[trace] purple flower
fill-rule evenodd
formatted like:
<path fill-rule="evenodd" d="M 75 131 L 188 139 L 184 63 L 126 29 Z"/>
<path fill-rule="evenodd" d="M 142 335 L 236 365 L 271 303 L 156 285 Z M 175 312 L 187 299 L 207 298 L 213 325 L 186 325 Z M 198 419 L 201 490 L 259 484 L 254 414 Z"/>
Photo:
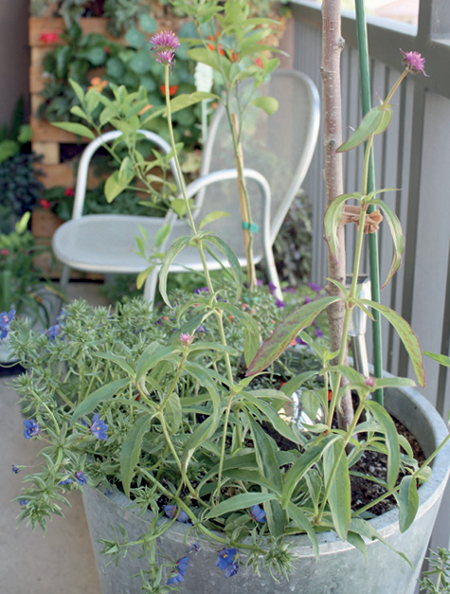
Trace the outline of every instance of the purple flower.
<path fill-rule="evenodd" d="M 83 485 L 87 483 L 87 478 L 83 471 L 77 471 L 74 476 L 78 484 Z"/>
<path fill-rule="evenodd" d="M 238 572 L 239 566 L 237 558 L 237 552 L 236 548 L 225 548 L 220 551 L 216 564 L 218 568 L 225 571 L 225 577 L 230 577 L 234 575 Z"/>
<path fill-rule="evenodd" d="M 296 339 L 296 344 L 301 345 L 307 345 L 307 344 L 299 335 Z"/>
<path fill-rule="evenodd" d="M 250 509 L 250 513 L 254 520 L 261 523 L 266 523 L 266 512 L 258 505 L 252 505 Z"/>
<path fill-rule="evenodd" d="M 92 433 L 97 439 L 106 441 L 108 437 L 106 432 L 108 427 L 104 421 L 100 420 L 100 416 L 96 413 L 93 417 L 92 423 L 90 429 Z"/>
<path fill-rule="evenodd" d="M 295 289 L 292 287 L 285 287 L 287 288 L 283 288 L 282 291 L 288 293 L 294 294 L 295 293 Z"/>
<path fill-rule="evenodd" d="M 312 282 L 308 282 L 307 285 L 308 287 L 314 291 L 314 292 L 319 293 L 322 291 L 322 287 L 321 286 L 317 284 Z"/>
<path fill-rule="evenodd" d="M 404 52 L 401 48 L 400 51 L 402 54 L 403 58 L 402 62 L 406 69 L 414 74 L 421 73 L 425 76 L 429 76 L 424 72 L 424 66 L 426 61 L 424 57 L 423 58 L 419 52 L 412 51 L 410 52 Z"/>
<path fill-rule="evenodd" d="M 312 302 L 312 300 L 307 296 L 305 296 L 304 299 L 304 303 L 305 305 Z"/>
<path fill-rule="evenodd" d="M 194 294 L 209 293 L 209 288 L 207 287 L 202 287 L 194 289 Z"/>
<path fill-rule="evenodd" d="M 13 464 L 12 465 L 12 472 L 17 475 L 20 471 L 20 469 L 18 467 Z"/>
<path fill-rule="evenodd" d="M 202 325 L 200 325 L 196 330 L 195 332 L 198 333 L 196 332 L 202 333 L 206 332 L 206 327 Z"/>
<path fill-rule="evenodd" d="M 177 568 L 172 576 L 167 580 L 167 584 L 173 584 L 180 583 L 184 581 L 184 576 L 188 568 L 189 563 L 190 559 L 189 556 L 184 556 L 177 561 Z"/>
<path fill-rule="evenodd" d="M 13 309 L 8 312 L 4 312 L 0 313 L 0 338 L 1 340 L 5 339 L 8 335 L 10 330 L 10 322 L 14 319 L 16 311 Z"/>
<path fill-rule="evenodd" d="M 165 66 L 170 65 L 173 69 L 175 54 L 180 45 L 178 37 L 171 31 L 164 31 L 153 35 L 150 41 L 151 45 L 152 45 L 151 50 L 156 50 L 157 54 L 156 61 Z"/>
<path fill-rule="evenodd" d="M 181 333 L 180 336 L 180 341 L 183 346 L 188 346 L 193 342 L 194 338 L 195 337 L 188 333 Z"/>
<path fill-rule="evenodd" d="M 277 287 L 276 286 L 276 285 L 271 282 L 269 282 L 269 291 L 271 295 L 274 295 L 274 293 Z"/>
<path fill-rule="evenodd" d="M 23 423 L 25 427 L 24 433 L 25 439 L 29 439 L 39 434 L 39 424 L 37 423 L 32 419 L 28 420 L 23 420 Z"/>
<path fill-rule="evenodd" d="M 323 337 L 324 335 L 320 328 L 316 328 L 315 330 L 315 334 L 317 338 Z"/>
<path fill-rule="evenodd" d="M 277 298 L 275 301 L 275 303 L 276 307 L 280 308 L 284 308 L 286 305 L 286 303 L 280 299 Z"/>
<path fill-rule="evenodd" d="M 20 499 L 19 501 L 19 505 L 23 506 L 28 504 L 29 502 L 29 500 L 24 499 Z"/>
<path fill-rule="evenodd" d="M 168 517 L 172 519 L 177 514 L 176 520 L 185 523 L 188 521 L 188 516 L 186 512 L 182 510 L 181 509 L 177 515 L 178 506 L 174 505 L 165 505 L 163 508 L 166 515 Z"/>
<path fill-rule="evenodd" d="M 57 336 L 61 333 L 61 326 L 60 324 L 56 324 L 50 327 L 49 327 L 46 333 L 50 341 L 54 341 Z"/>

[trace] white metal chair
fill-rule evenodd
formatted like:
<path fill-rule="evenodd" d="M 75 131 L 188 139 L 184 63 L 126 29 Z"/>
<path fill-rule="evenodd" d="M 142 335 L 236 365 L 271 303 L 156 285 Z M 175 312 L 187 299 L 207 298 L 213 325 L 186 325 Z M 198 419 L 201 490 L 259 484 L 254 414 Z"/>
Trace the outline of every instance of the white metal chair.
<path fill-rule="evenodd" d="M 252 207 L 253 220 L 259 225 L 259 232 L 254 235 L 254 251 L 256 263 L 264 258 L 270 280 L 277 288 L 277 296 L 281 296 L 272 250 L 273 243 L 289 208 L 305 176 L 311 161 L 317 139 L 320 115 L 317 89 L 309 78 L 298 71 L 281 70 L 272 74 L 270 81 L 260 92 L 278 98 L 279 110 L 270 117 L 259 109 L 249 108 L 245 115 L 242 136 L 245 164 L 245 175 Z M 138 224 L 146 230 L 149 238 L 153 237 L 164 222 L 171 223 L 171 231 L 166 241 L 166 245 L 178 237 L 190 233 L 186 223 L 171 212 L 164 219 L 123 215 L 82 215 L 88 168 L 92 156 L 101 145 L 120 136 L 121 132 L 113 131 L 105 134 L 91 142 L 86 148 L 80 161 L 72 220 L 62 225 L 53 236 L 53 249 L 56 257 L 65 265 L 61 280 L 63 286 L 67 283 L 71 268 L 88 272 L 111 273 L 138 273 L 147 267 L 148 263 L 136 254 L 135 238 L 139 233 Z M 213 116 L 207 142 L 204 148 L 200 178 L 187 187 L 188 198 L 195 196 L 195 218 L 201 220 L 211 211 L 224 210 L 230 213 L 229 217 L 216 221 L 208 226 L 233 248 L 241 263 L 245 264 L 237 186 L 237 174 L 225 110 L 221 106 Z M 179 254 L 171 267 L 171 271 L 178 272 L 201 269 L 201 263 L 196 249 L 188 248 Z M 152 303 L 156 292 L 158 270 L 156 269 L 146 280 L 144 296 Z M 170 151 L 169 145 L 156 134 L 142 130 L 147 139 L 166 153 Z M 208 256 L 208 267 L 216 269 L 222 265 L 212 256 Z M 172 159 L 171 167 L 178 189 L 181 184 Z"/>

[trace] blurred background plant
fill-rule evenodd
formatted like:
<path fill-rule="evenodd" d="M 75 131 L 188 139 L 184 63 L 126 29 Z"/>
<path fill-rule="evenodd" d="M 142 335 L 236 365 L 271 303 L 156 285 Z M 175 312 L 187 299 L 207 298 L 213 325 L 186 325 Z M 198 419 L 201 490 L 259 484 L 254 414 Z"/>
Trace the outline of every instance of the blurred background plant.
<path fill-rule="evenodd" d="M 30 151 L 31 129 L 29 125 L 23 124 L 24 118 L 24 102 L 22 96 L 15 106 L 10 126 L 5 123 L 0 127 L 0 233 L 7 233 L 13 230 L 14 226 L 21 216 L 33 206 L 39 198 L 43 186 L 37 177 L 38 171 L 35 166 L 39 163 L 39 157 Z"/>
<path fill-rule="evenodd" d="M 431 551 L 431 557 L 427 558 L 429 565 L 429 569 L 423 572 L 423 579 L 419 581 L 420 591 L 421 594 L 450 594 L 450 554 L 445 548 L 438 548 L 438 553 Z"/>
<path fill-rule="evenodd" d="M 49 315 L 48 304 L 44 296 L 45 290 L 60 295 L 50 281 L 46 279 L 42 271 L 33 261 L 36 256 L 48 250 L 45 246 L 38 244 L 31 233 L 26 229 L 31 215 L 28 211 L 16 225 L 13 232 L 0 235 L 0 311 L 5 312 L 15 310 L 18 316 L 25 315 L 31 318 L 32 322 L 40 321 L 45 325 L 49 325 Z"/>

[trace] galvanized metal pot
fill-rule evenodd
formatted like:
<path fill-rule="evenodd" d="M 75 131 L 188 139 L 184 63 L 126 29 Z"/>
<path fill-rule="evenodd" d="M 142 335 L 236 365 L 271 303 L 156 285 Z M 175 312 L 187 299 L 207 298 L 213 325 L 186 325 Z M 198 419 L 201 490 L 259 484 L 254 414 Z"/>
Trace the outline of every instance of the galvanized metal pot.
<path fill-rule="evenodd" d="M 395 509 L 371 521 L 373 525 L 392 546 L 406 554 L 413 565 L 414 569 L 386 546 L 377 541 L 368 543 L 368 559 L 366 563 L 361 553 L 330 532 L 319 534 L 320 559 L 316 562 L 309 540 L 303 536 L 293 538 L 296 559 L 295 570 L 287 583 L 283 578 L 278 584 L 264 570 L 260 578 L 251 571 L 241 568 L 236 576 L 225 578 L 222 571 L 215 567 L 219 547 L 198 540 L 202 546 L 201 551 L 192 557 L 181 592 L 188 594 L 282 594 L 289 592 L 301 594 L 412 594 L 448 477 L 450 465 L 450 446 L 446 446 L 434 459 L 432 479 L 419 488 L 420 506 L 416 520 L 406 533 L 401 534 L 398 525 L 398 511 Z M 130 509 L 130 503 L 120 492 L 106 496 L 99 490 L 87 488 L 84 494 L 84 503 L 101 583 L 103 594 L 139 594 L 141 579 L 129 577 L 148 568 L 146 561 L 128 556 L 120 561 L 117 567 L 112 563 L 107 566 L 107 559 L 99 553 L 102 547 L 96 540 L 103 538 L 113 538 L 112 526 L 122 525 L 126 528 L 129 541 L 138 538 L 149 529 L 150 514 L 141 518 Z M 426 456 L 430 455 L 448 434 L 445 423 L 427 400 L 416 389 L 386 390 L 385 398 L 386 408 L 417 437 Z M 189 526 L 176 522 L 159 542 L 160 550 L 171 559 L 175 560 L 185 555 L 192 538 L 189 534 Z"/>

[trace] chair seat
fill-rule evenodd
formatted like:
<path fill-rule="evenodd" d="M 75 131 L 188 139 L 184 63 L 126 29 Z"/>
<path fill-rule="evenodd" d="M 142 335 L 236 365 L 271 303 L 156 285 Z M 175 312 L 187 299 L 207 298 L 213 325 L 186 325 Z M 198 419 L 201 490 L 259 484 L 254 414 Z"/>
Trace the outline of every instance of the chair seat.
<path fill-rule="evenodd" d="M 148 217 L 117 215 L 86 215 L 79 219 L 73 219 L 60 226 L 53 236 L 52 247 L 57 259 L 72 268 L 87 272 L 110 273 L 124 273 L 137 274 L 148 267 L 148 262 L 137 253 L 136 237 L 141 235 L 139 226 L 146 230 L 151 242 L 162 225 L 162 219 Z M 197 249 L 189 248 L 182 251 L 175 260 L 171 271 L 176 272 L 183 272 L 187 269 L 196 270 L 201 270 L 202 266 Z M 173 224 L 170 236 L 170 243 L 177 237 L 190 233 L 189 228 L 182 221 L 178 221 Z M 207 254 L 208 268 L 217 269 L 222 267 L 211 255 Z M 241 266 L 245 264 L 245 259 L 240 259 Z"/>

